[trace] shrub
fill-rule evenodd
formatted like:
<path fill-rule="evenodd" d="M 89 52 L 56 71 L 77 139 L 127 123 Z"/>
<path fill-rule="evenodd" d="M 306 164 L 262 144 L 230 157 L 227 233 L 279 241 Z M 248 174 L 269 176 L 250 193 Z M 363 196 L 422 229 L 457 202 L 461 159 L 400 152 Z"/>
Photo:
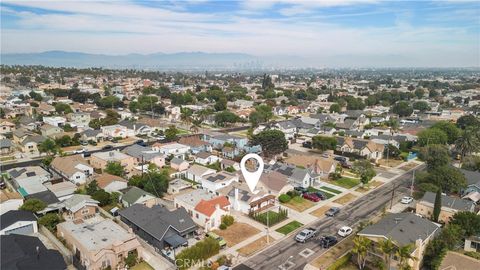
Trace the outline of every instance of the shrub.
<path fill-rule="evenodd" d="M 286 203 L 290 201 L 292 199 L 289 195 L 285 194 L 281 194 L 279 197 L 279 201 L 282 203 Z"/>
<path fill-rule="evenodd" d="M 224 223 L 221 223 L 219 227 L 222 231 L 223 230 L 227 229 L 228 226 Z"/>
<path fill-rule="evenodd" d="M 127 257 L 125 259 L 125 263 L 127 266 L 132 267 L 137 264 L 138 258 L 137 254 L 135 253 L 137 252 L 132 252 L 134 253 L 129 253 Z"/>
<path fill-rule="evenodd" d="M 38 199 L 32 198 L 31 199 L 27 199 L 20 208 L 20 210 L 23 210 L 33 212 L 37 212 L 42 210 L 48 205 L 42 201 Z"/>
<path fill-rule="evenodd" d="M 341 257 L 328 267 L 327 270 L 335 270 L 342 269 L 350 260 L 352 256 L 352 255 L 350 252 Z"/>
<path fill-rule="evenodd" d="M 341 178 L 342 177 L 340 172 L 332 172 L 334 173 L 330 173 L 329 177 L 333 180 L 337 180 Z"/>
<path fill-rule="evenodd" d="M 176 257 L 176 261 L 177 265 L 180 270 L 187 269 L 190 267 L 189 262 L 203 260 L 207 259 L 219 253 L 220 247 L 218 241 L 212 238 L 208 237 L 203 240 L 198 242 L 194 245 L 190 247 L 183 249 Z"/>
<path fill-rule="evenodd" d="M 226 225 L 227 227 L 232 225 L 234 222 L 234 217 L 230 215 L 226 215 L 222 217 L 222 223 Z"/>
<path fill-rule="evenodd" d="M 278 213 L 273 211 L 263 212 L 265 213 L 260 213 L 250 212 L 249 215 L 251 218 L 261 223 L 270 227 L 288 218 L 288 211 L 285 209 L 279 208 L 279 209 Z"/>
<path fill-rule="evenodd" d="M 479 252 L 469 251 L 464 253 L 466 254 L 464 255 L 466 255 L 473 258 L 480 260 L 480 254 Z"/>
<path fill-rule="evenodd" d="M 300 192 L 293 190 L 289 191 L 285 194 L 287 195 L 291 197 L 291 198 L 295 197 L 300 196 Z"/>

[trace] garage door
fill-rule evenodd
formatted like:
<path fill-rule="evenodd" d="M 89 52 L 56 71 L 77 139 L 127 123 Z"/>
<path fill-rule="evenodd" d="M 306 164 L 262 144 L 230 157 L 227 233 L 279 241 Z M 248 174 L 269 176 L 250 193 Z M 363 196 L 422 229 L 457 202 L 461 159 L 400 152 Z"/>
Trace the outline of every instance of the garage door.
<path fill-rule="evenodd" d="M 30 225 L 27 225 L 10 230 L 6 231 L 5 234 L 7 235 L 11 234 L 15 234 L 30 235 L 34 233 L 33 224 L 28 224 Z"/>

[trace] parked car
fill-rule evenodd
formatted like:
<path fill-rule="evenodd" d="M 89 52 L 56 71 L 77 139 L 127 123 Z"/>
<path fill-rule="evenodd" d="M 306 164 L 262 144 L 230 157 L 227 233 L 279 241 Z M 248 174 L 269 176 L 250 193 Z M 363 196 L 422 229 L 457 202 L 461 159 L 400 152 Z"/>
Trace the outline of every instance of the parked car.
<path fill-rule="evenodd" d="M 102 147 L 102 150 L 109 150 L 113 149 L 113 146 L 111 145 L 106 145 Z"/>
<path fill-rule="evenodd" d="M 336 237 L 332 236 L 324 236 L 320 238 L 320 245 L 324 248 L 329 248 L 335 245 L 338 241 Z"/>
<path fill-rule="evenodd" d="M 302 193 L 302 194 L 307 192 L 308 190 L 309 189 L 302 187 L 298 186 L 293 188 L 295 189 L 294 190 L 299 192 Z"/>
<path fill-rule="evenodd" d="M 340 162 L 340 165 L 344 168 L 350 169 L 352 168 L 352 164 L 348 161 L 343 161 L 345 162 Z"/>
<path fill-rule="evenodd" d="M 2 190 L 7 188 L 6 184 L 4 180 L 0 180 L 0 189 L 2 189 Z"/>
<path fill-rule="evenodd" d="M 222 237 L 213 232 L 209 232 L 205 235 L 208 237 L 210 237 L 218 241 L 218 242 L 220 246 L 220 248 L 225 248 L 227 243 L 226 242 Z"/>
<path fill-rule="evenodd" d="M 333 207 L 329 209 L 325 214 L 327 216 L 332 217 L 336 215 L 340 212 L 340 208 L 336 207 Z"/>
<path fill-rule="evenodd" d="M 303 198 L 304 198 L 311 201 L 315 202 L 319 202 L 321 199 L 314 193 L 305 193 L 303 194 Z"/>
<path fill-rule="evenodd" d="M 84 152 L 83 155 L 84 158 L 90 157 L 91 156 L 91 152 Z"/>
<path fill-rule="evenodd" d="M 338 231 L 338 235 L 339 235 L 343 237 L 345 237 L 349 235 L 353 232 L 353 229 L 352 228 L 347 226 L 345 226 L 341 227 Z"/>
<path fill-rule="evenodd" d="M 406 196 L 402 198 L 401 201 L 402 204 L 411 204 L 409 203 L 413 202 L 413 198 L 411 197 Z"/>
<path fill-rule="evenodd" d="M 146 147 L 147 145 L 147 143 L 143 140 L 137 140 L 135 143 L 135 144 Z"/>
<path fill-rule="evenodd" d="M 312 239 L 316 234 L 316 229 L 314 228 L 308 228 L 301 231 L 295 236 L 295 240 L 298 242 L 304 243 L 310 239 Z"/>
<path fill-rule="evenodd" d="M 312 147 L 312 142 L 310 141 L 306 141 L 302 143 L 302 146 L 305 148 L 311 149 Z"/>
<path fill-rule="evenodd" d="M 87 146 L 89 144 L 88 141 L 80 141 L 80 144 L 83 146 Z"/>
<path fill-rule="evenodd" d="M 342 156 L 336 156 L 335 155 L 334 160 L 341 162 L 347 162 L 347 158 Z"/>
<path fill-rule="evenodd" d="M 314 195 L 318 196 L 321 200 L 326 200 L 327 198 L 327 196 L 322 192 L 318 191 L 314 193 L 316 194 Z"/>

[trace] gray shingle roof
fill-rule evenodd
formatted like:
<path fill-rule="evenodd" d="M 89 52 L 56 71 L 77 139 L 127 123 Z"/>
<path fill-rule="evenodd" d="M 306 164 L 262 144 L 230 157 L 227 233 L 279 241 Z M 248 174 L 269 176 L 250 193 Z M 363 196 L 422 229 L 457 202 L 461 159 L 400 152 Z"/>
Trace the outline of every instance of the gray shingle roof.
<path fill-rule="evenodd" d="M 480 172 L 475 171 L 471 171 L 463 169 L 460 169 L 461 171 L 464 175 L 466 177 L 467 185 L 475 185 L 479 187 L 480 189 Z"/>
<path fill-rule="evenodd" d="M 446 195 L 442 195 L 441 197 L 442 207 L 446 207 L 460 211 L 472 211 L 474 207 L 474 205 L 472 201 L 466 200 L 459 198 L 453 198 Z M 434 204 L 436 196 L 436 194 L 432 192 L 427 191 L 421 200 L 429 203 Z"/>
<path fill-rule="evenodd" d="M 12 144 L 11 140 L 7 139 L 0 139 L 0 148 L 9 148 L 13 146 L 13 142 Z"/>
<path fill-rule="evenodd" d="M 0 216 L 0 229 L 4 229 L 18 221 L 35 221 L 37 220 L 33 213 L 28 211 L 20 210 L 11 210 L 7 212 Z"/>
<path fill-rule="evenodd" d="M 172 228 L 181 234 L 196 227 L 196 225 L 183 207 L 170 211 L 164 207 L 159 205 L 155 205 L 151 209 L 141 204 L 136 204 L 119 211 L 119 215 L 127 219 L 158 240 L 162 240 L 171 226 Z"/>
<path fill-rule="evenodd" d="M 137 187 L 133 186 L 122 196 L 122 200 L 127 202 L 131 204 L 135 203 L 139 198 L 145 195 L 149 195 L 155 197 L 155 196 Z"/>
<path fill-rule="evenodd" d="M 412 213 L 400 213 L 396 214 L 390 214 L 381 219 L 378 223 L 368 226 L 358 233 L 360 235 L 369 235 L 382 236 L 390 239 L 399 245 L 404 246 L 413 243 L 418 239 L 424 240 L 439 229 L 439 227 L 429 220 L 419 217 Z"/>

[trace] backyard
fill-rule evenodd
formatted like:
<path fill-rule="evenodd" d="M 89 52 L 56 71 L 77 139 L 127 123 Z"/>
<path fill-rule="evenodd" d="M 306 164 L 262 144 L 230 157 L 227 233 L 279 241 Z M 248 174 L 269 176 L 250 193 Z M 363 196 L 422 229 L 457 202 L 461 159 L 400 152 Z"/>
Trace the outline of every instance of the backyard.
<path fill-rule="evenodd" d="M 142 261 L 144 262 L 141 262 L 137 264 L 130 268 L 132 270 L 151 270 L 155 269 L 148 264 L 149 263 Z"/>
<path fill-rule="evenodd" d="M 223 237 L 226 242 L 228 247 L 231 247 L 239 243 L 260 232 L 259 230 L 245 223 L 235 222 L 237 223 L 235 223 L 224 230 L 214 230 L 214 233 L 218 234 L 219 236 Z"/>
<path fill-rule="evenodd" d="M 286 235 L 300 227 L 305 225 L 297 221 L 293 221 L 277 229 L 276 231 L 285 235 Z"/>

